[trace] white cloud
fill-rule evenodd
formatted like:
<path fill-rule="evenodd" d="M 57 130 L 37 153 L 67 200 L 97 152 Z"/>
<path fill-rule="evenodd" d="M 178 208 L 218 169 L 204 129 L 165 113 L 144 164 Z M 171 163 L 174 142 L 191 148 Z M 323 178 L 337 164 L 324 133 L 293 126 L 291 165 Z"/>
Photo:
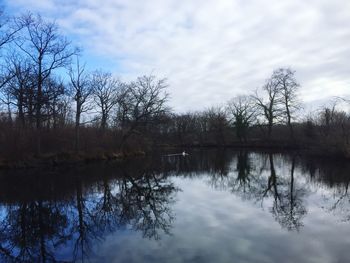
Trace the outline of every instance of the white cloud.
<path fill-rule="evenodd" d="M 137 75 L 153 72 L 158 75 L 167 77 L 170 85 L 171 105 L 177 110 L 199 109 L 221 103 L 239 93 L 246 93 L 260 86 L 276 67 L 290 66 L 297 70 L 297 75 L 302 85 L 301 95 L 307 102 L 327 96 L 345 94 L 349 92 L 350 78 L 350 69 L 348 61 L 350 54 L 350 2 L 346 0 L 322 1 L 313 0 L 309 1 L 296 0 L 282 1 L 245 1 L 241 0 L 203 1 L 150 0 L 146 1 L 92 1 L 64 1 L 52 0 L 40 1 L 44 6 L 37 6 L 38 1 L 11 0 L 7 4 L 13 8 L 44 12 L 47 17 L 56 18 L 65 31 L 79 40 L 80 44 L 84 46 L 87 55 L 92 54 L 116 61 L 117 66 L 111 65 L 123 79 L 129 79 Z"/>

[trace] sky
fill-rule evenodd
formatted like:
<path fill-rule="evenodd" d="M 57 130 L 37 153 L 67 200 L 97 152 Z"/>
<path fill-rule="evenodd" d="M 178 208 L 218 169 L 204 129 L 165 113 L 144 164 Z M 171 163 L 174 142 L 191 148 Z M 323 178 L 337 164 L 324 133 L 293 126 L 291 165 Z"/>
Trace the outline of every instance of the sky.
<path fill-rule="evenodd" d="M 210 0 L 74 0 L 0 0 L 10 15 L 18 15 L 24 12 L 40 13 L 44 18 L 56 20 L 63 34 L 83 49 L 83 59 L 87 64 L 89 69 L 101 69 L 111 72 L 123 81 L 129 81 L 141 75 L 153 74 L 161 78 L 167 78 L 170 97 L 169 105 L 177 112 L 200 110 L 213 106 L 222 105 L 232 97 L 243 94 L 249 94 L 263 85 L 274 69 L 282 67 L 290 67 L 296 71 L 296 77 L 301 85 L 299 97 L 307 104 L 316 105 L 334 96 L 347 96 L 350 92 L 350 0 L 344 0 Z"/>

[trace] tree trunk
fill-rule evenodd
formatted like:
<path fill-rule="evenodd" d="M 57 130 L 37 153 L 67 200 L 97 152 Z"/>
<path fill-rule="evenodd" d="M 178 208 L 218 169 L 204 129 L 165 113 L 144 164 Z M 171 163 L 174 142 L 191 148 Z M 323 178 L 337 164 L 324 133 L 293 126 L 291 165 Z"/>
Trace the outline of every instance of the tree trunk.
<path fill-rule="evenodd" d="M 41 153 L 41 118 L 42 98 L 42 81 L 43 83 L 42 76 L 42 66 L 41 59 L 39 56 L 39 64 L 38 81 L 37 85 L 38 89 L 37 91 L 36 116 L 36 126 L 37 132 L 36 137 L 37 143 L 36 147 L 37 147 L 36 151 L 39 156 Z"/>
<path fill-rule="evenodd" d="M 75 125 L 75 151 L 78 152 L 80 147 L 80 117 L 81 113 L 80 104 L 81 103 L 77 102 L 76 116 Z"/>
<path fill-rule="evenodd" d="M 287 120 L 287 124 L 289 128 L 290 132 L 290 137 L 293 141 L 294 139 L 294 133 L 293 128 L 291 122 L 291 116 L 289 108 L 287 98 L 285 102 L 286 104 L 286 110 Z"/>

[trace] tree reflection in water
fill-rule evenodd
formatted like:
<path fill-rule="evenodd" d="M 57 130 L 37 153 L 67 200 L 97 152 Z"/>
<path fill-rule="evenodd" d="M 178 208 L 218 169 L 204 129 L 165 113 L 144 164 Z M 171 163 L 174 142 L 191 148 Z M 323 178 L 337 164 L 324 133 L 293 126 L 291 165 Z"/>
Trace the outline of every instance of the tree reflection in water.
<path fill-rule="evenodd" d="M 317 183 L 320 188 L 325 187 L 329 189 L 323 196 L 325 204 L 323 206 L 325 210 L 337 216 L 343 221 L 350 221 L 350 195 L 349 191 L 350 177 L 349 178 L 350 170 L 350 165 L 348 161 L 340 160 L 334 160 L 331 162 L 324 160 L 318 163 L 317 167 L 314 166 L 315 160 L 313 159 L 306 159 L 305 162 L 305 167 L 313 167 L 312 174 L 310 171 L 310 177 L 312 181 Z"/>
<path fill-rule="evenodd" d="M 54 249 L 63 242 L 66 242 L 68 238 L 66 231 L 68 221 L 66 215 L 62 214 L 62 205 L 58 203 L 48 202 L 44 202 L 40 200 L 24 203 L 18 206 L 12 205 L 6 207 L 6 215 L 2 217 L 0 233 L 1 243 L 1 257 L 7 261 L 32 262 L 39 262 L 54 261 Z"/>
<path fill-rule="evenodd" d="M 239 151 L 236 156 L 236 163 L 235 170 L 231 171 L 227 176 L 225 175 L 218 180 L 218 175 L 211 177 L 211 185 L 229 190 L 233 193 L 240 195 L 243 199 L 259 201 L 264 207 L 264 199 L 272 200 L 272 204 L 269 208 L 274 217 L 280 224 L 280 225 L 288 230 L 299 230 L 302 225 L 302 218 L 306 215 L 307 211 L 303 203 L 303 198 L 308 191 L 305 185 L 296 185 L 294 177 L 296 158 L 294 155 L 291 161 L 286 163 L 291 165 L 289 175 L 278 176 L 276 170 L 274 162 L 274 155 L 270 153 L 266 155 L 255 155 L 252 162 L 250 155 L 247 151 Z"/>
<path fill-rule="evenodd" d="M 350 168 L 315 159 L 301 158 L 295 155 L 267 154 L 244 151 L 232 152 L 227 151 L 210 151 L 194 153 L 187 157 L 178 156 L 158 158 L 151 160 L 135 160 L 129 163 L 113 165 L 96 165 L 73 169 L 47 171 L 42 175 L 37 171 L 25 172 L 25 176 L 11 173 L 1 175 L 0 194 L 0 260 L 6 262 L 40 262 L 84 260 L 94 254 L 94 248 L 97 241 L 102 240 L 109 234 L 118 231 L 135 231 L 141 233 L 144 238 L 158 240 L 164 235 L 170 235 L 175 216 L 172 210 L 178 188 L 174 184 L 174 177 L 186 177 L 190 179 L 209 180 L 210 186 L 231 192 L 245 200 L 267 207 L 277 222 L 285 229 L 291 231 L 299 231 L 303 225 L 303 219 L 307 214 L 305 201 L 310 193 L 310 183 L 319 187 L 327 188 L 332 194 L 325 195 L 326 210 L 335 213 L 345 213 L 344 220 L 350 220 L 350 201 L 348 172 Z"/>
<path fill-rule="evenodd" d="M 302 219 L 307 211 L 303 203 L 303 198 L 307 191 L 302 185 L 299 189 L 295 184 L 294 178 L 295 164 L 295 157 L 293 156 L 291 161 L 290 176 L 285 176 L 280 178 L 276 175 L 276 171 L 274 165 L 273 155 L 270 152 L 269 156 L 270 166 L 270 174 L 268 182 L 268 186 L 264 193 L 264 197 L 270 192 L 273 197 L 273 205 L 271 211 L 275 218 L 281 225 L 283 227 L 289 230 L 299 230 L 302 225 Z"/>
<path fill-rule="evenodd" d="M 83 260 L 93 253 L 92 244 L 101 239 L 108 233 L 121 229 L 129 228 L 142 233 L 144 237 L 152 239 L 160 239 L 160 232 L 170 234 L 171 225 L 174 218 L 170 206 L 174 201 L 174 196 L 177 190 L 173 184 L 165 177 L 150 170 L 142 170 L 121 168 L 117 177 L 111 178 L 104 177 L 95 184 L 84 186 L 84 180 L 83 176 L 77 176 L 64 187 L 71 187 L 67 196 L 62 197 L 62 201 L 57 200 L 53 193 L 46 201 L 41 201 L 35 193 L 28 192 L 28 201 L 4 205 L 2 206 L 0 233 L 0 254 L 3 261 L 38 262 L 45 262 L 60 261 L 56 254 L 59 249 L 68 246 L 72 248 L 72 260 Z"/>

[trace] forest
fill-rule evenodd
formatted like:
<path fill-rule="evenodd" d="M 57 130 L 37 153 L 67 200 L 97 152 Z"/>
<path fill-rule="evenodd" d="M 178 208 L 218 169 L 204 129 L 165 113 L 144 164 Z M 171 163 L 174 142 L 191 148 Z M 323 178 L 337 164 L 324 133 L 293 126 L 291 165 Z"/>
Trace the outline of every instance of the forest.
<path fill-rule="evenodd" d="M 347 98 L 335 98 L 326 105 L 313 112 L 306 112 L 300 93 L 301 86 L 296 78 L 295 72 L 291 67 L 276 68 L 264 83 L 256 83 L 260 87 L 250 94 L 244 93 L 218 105 L 196 112 L 176 113 L 169 106 L 170 95 L 167 91 L 168 83 L 166 79 L 151 75 L 143 75 L 132 81 L 124 82 L 110 72 L 99 69 L 90 71 L 82 60 L 82 51 L 78 48 L 62 34 L 57 23 L 44 19 L 39 15 L 29 13 L 16 17 L 7 17 L 3 9 L 0 16 L 0 167 L 14 166 L 29 166 L 37 160 L 44 163 L 55 164 L 62 162 L 102 159 L 114 159 L 148 153 L 155 149 L 174 147 L 188 148 L 193 147 L 241 147 L 289 149 L 296 149 L 313 154 L 332 156 L 350 157 L 349 137 L 350 133 L 350 116 L 338 103 L 349 104 Z"/>

